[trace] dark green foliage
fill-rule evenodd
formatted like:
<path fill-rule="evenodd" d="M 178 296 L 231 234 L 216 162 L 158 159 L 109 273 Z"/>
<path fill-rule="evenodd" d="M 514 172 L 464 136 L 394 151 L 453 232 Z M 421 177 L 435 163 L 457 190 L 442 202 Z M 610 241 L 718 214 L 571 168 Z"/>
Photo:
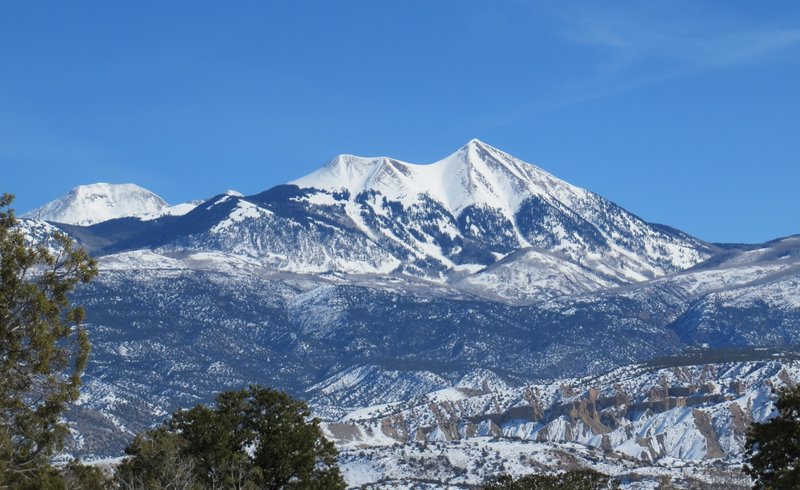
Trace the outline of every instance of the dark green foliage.
<path fill-rule="evenodd" d="M 658 357 L 649 360 L 646 364 L 653 369 L 660 369 L 681 366 L 691 366 L 696 365 L 756 361 L 781 359 L 790 360 L 800 359 L 800 346 L 761 347 L 757 346 L 732 346 L 734 347 L 713 348 L 709 349 L 703 348 L 691 348 L 680 354 L 674 356 Z"/>
<path fill-rule="evenodd" d="M 118 469 L 118 479 L 122 487 L 140 489 L 161 488 L 169 481 L 180 481 L 181 485 L 173 488 L 290 489 L 343 489 L 345 485 L 337 467 L 337 452 L 333 444 L 324 438 L 317 419 L 311 419 L 307 405 L 279 391 L 253 386 L 246 389 L 219 394 L 215 408 L 199 405 L 189 410 L 177 412 L 161 427 L 137 436 L 126 452 L 130 457 Z"/>
<path fill-rule="evenodd" d="M 579 469 L 550 475 L 540 474 L 528 475 L 515 479 L 508 475 L 500 475 L 493 481 L 484 486 L 484 490 L 602 490 L 619 488 L 619 484 L 616 480 L 612 480 L 609 476 L 591 469 Z"/>
<path fill-rule="evenodd" d="M 142 434 L 138 434 L 125 452 L 129 456 L 117 467 L 116 478 L 117 482 L 122 489 L 140 490 L 169 488 L 176 489 L 190 489 L 198 487 L 196 483 L 194 460 L 185 453 L 185 443 L 180 436 L 161 427 Z"/>
<path fill-rule="evenodd" d="M 50 457 L 62 447 L 67 430 L 59 421 L 68 404 L 76 399 L 90 348 L 86 331 L 80 327 L 84 316 L 82 308 L 71 305 L 69 295 L 78 284 L 88 282 L 96 273 L 96 265 L 83 249 L 76 249 L 69 238 L 60 234 L 52 235 L 50 244 L 55 253 L 44 246 L 32 246 L 21 233 L 10 205 L 14 197 L 5 193 L 0 198 L 0 487 L 27 488 L 63 488 L 64 483 L 59 473 L 49 466 Z"/>
<path fill-rule="evenodd" d="M 751 426 L 747 436 L 745 456 L 748 462 L 743 469 L 754 480 L 754 488 L 763 489 L 800 489 L 800 385 L 780 390 L 777 405 L 778 415 L 765 423 L 756 423 Z"/>
<path fill-rule="evenodd" d="M 84 465 L 78 460 L 73 460 L 60 471 L 65 483 L 66 488 L 70 490 L 98 490 L 110 487 L 111 481 L 102 470 L 96 467 Z"/>
<path fill-rule="evenodd" d="M 24 475 L 16 474 L 6 474 L 4 480 L 5 488 L 10 488 L 16 490 L 67 490 L 65 481 L 61 473 L 55 468 L 47 464 L 41 464 L 25 472 Z"/>

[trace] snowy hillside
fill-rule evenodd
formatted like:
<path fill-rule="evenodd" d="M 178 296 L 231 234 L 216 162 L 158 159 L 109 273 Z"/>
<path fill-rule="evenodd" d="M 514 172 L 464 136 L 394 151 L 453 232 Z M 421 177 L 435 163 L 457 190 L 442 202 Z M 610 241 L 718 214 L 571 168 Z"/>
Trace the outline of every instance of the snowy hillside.
<path fill-rule="evenodd" d="M 334 419 L 362 407 L 409 402 L 430 392 L 455 386 L 504 391 L 506 385 L 551 384 L 548 380 L 599 373 L 631 363 L 684 352 L 707 344 L 720 350 L 737 346 L 791 346 L 800 344 L 800 313 L 797 259 L 788 259 L 704 268 L 633 285 L 588 292 L 520 305 L 477 298 L 453 286 L 400 280 L 396 277 L 329 275 L 295 275 L 272 270 L 251 258 L 209 251 L 162 253 L 140 250 L 100 258 L 101 277 L 77 293 L 75 300 L 86 307 L 93 350 L 82 409 L 94 414 L 85 433 L 126 428 L 113 443 L 87 437 L 84 452 L 110 456 L 122 450 L 126 438 L 178 407 L 208 401 L 220 390 L 252 382 L 278 387 L 312 401 L 319 414 Z"/>
<path fill-rule="evenodd" d="M 679 481 L 689 479 L 718 483 L 727 480 L 731 488 L 747 483 L 739 470 L 748 424 L 766 420 L 774 414 L 774 388 L 800 382 L 799 361 L 775 360 L 656 368 L 646 365 L 628 366 L 594 378 L 564 379 L 548 384 L 512 388 L 502 384 L 466 382 L 400 402 L 359 409 L 334 422 L 325 424 L 327 434 L 343 448 L 343 470 L 351 485 L 394 482 L 401 489 L 415 480 L 465 485 L 478 484 L 501 472 L 520 475 L 535 471 L 563 469 L 556 454 L 571 454 L 575 465 L 595 468 L 628 482 L 666 474 Z M 712 466 L 721 471 L 713 477 Z"/>

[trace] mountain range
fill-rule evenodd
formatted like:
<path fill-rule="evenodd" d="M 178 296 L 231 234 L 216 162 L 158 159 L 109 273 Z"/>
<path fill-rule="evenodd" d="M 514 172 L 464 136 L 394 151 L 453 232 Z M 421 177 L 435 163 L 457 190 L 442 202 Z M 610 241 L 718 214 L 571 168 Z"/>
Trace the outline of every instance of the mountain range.
<path fill-rule="evenodd" d="M 722 372 L 719 363 L 736 361 L 739 372 L 758 368 L 764 348 L 792 374 L 791 348 L 800 342 L 800 236 L 751 245 L 711 244 L 670 227 L 649 223 L 601 196 L 572 185 L 481 141 L 472 140 L 447 158 L 424 166 L 386 159 L 340 155 L 307 176 L 247 197 L 232 191 L 175 207 L 136 185 L 88 185 L 23 216 L 20 224 L 34 241 L 57 229 L 70 235 L 99 259 L 101 275 L 74 296 L 87 310 L 94 352 L 81 402 L 73 412 L 76 452 L 98 456 L 117 456 L 131 436 L 178 407 L 211 400 L 215 392 L 253 382 L 279 387 L 306 399 L 331 424 L 354 422 L 361 435 L 381 429 L 381 437 L 341 437 L 384 452 L 387 439 L 398 445 L 465 439 L 455 427 L 475 425 L 474 437 L 505 437 L 512 441 L 533 439 L 555 444 L 578 443 L 589 449 L 606 434 L 610 452 L 654 464 L 665 459 L 737 458 L 742 444 L 720 443 L 742 433 L 729 419 L 704 425 L 705 415 L 692 415 L 695 448 L 677 452 L 637 442 L 634 429 L 644 415 L 627 411 L 632 404 L 656 401 L 648 389 L 625 393 L 629 399 L 597 409 L 597 425 L 579 429 L 586 437 L 541 436 L 541 430 L 563 417 L 558 399 L 537 400 L 543 415 L 519 430 L 495 418 L 513 405 L 494 402 L 451 419 L 453 426 L 402 415 L 414 437 L 400 436 L 387 414 L 396 417 L 428 393 L 461 388 L 486 394 L 502 392 L 518 406 L 534 406 L 523 394 L 531 386 L 572 386 L 573 397 L 589 397 L 589 389 L 609 389 L 628 367 L 691 353 L 709 374 Z M 743 379 L 735 394 L 722 387 L 710 392 L 732 397 L 758 392 L 759 416 L 749 410 L 746 420 L 763 419 L 771 408 L 769 395 L 758 387 L 796 379 L 777 370 Z M 685 433 L 687 425 L 668 405 L 646 417 L 662 417 L 646 434 L 654 441 Z M 385 404 L 402 404 L 373 417 L 373 425 L 351 414 Z M 576 380 L 604 375 L 601 387 Z M 367 463 L 347 454 L 350 469 Z M 724 402 L 724 397 L 698 401 L 709 406 Z M 706 378 L 722 386 L 716 373 Z M 616 421 L 603 420 L 605 408 Z"/>

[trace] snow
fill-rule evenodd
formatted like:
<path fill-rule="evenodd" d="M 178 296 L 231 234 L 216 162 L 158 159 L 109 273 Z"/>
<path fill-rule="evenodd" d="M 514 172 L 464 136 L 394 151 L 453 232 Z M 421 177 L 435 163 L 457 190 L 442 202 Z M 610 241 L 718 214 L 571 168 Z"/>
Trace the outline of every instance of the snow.
<path fill-rule="evenodd" d="M 338 156 L 317 171 L 288 183 L 304 188 L 313 188 L 334 191 L 348 190 L 352 197 L 366 190 L 378 191 L 389 199 L 401 202 L 407 206 L 417 203 L 420 197 L 425 195 L 444 204 L 453 215 L 457 215 L 469 205 L 480 204 L 492 207 L 500 207 L 506 216 L 511 217 L 523 200 L 531 195 L 548 195 L 555 192 L 556 197 L 575 194 L 574 200 L 586 192 L 556 178 L 539 168 L 521 161 L 481 141 L 474 139 L 449 156 L 432 164 L 413 164 L 386 157 L 361 157 L 347 154 Z"/>
<path fill-rule="evenodd" d="M 152 220 L 166 216 L 182 216 L 188 213 L 197 207 L 203 201 L 193 201 L 179 204 L 160 210 L 159 212 L 146 214 L 137 216 L 140 220 L 147 221 Z"/>
<path fill-rule="evenodd" d="M 246 256 L 217 252 L 207 252 L 203 251 L 174 254 L 167 251 L 153 250 L 136 250 L 99 257 L 98 265 L 99 271 L 158 271 L 170 273 L 177 275 L 182 272 L 191 271 L 211 271 L 235 275 L 242 277 L 263 272 L 263 265 L 258 261 Z"/>
<path fill-rule="evenodd" d="M 307 201 L 312 204 L 317 205 L 335 205 L 339 203 L 332 195 L 325 193 L 321 192 L 317 192 L 307 197 Z"/>
<path fill-rule="evenodd" d="M 438 489 L 455 489 L 479 487 L 490 478 L 502 473 L 517 477 L 533 473 L 553 473 L 564 470 L 564 462 L 575 468 L 590 468 L 621 480 L 623 490 L 659 489 L 659 478 L 670 475 L 677 488 L 694 488 L 701 484 L 729 485 L 733 488 L 747 485 L 748 481 L 737 463 L 677 462 L 666 460 L 646 465 L 626 458 L 611 458 L 602 450 L 571 443 L 546 443 L 527 441 L 499 440 L 488 437 L 477 437 L 463 441 L 441 441 L 401 446 L 384 446 L 369 448 L 348 447 L 342 448 L 339 465 L 349 488 Z"/>
<path fill-rule="evenodd" d="M 541 301 L 564 295 L 597 291 L 619 285 L 589 269 L 581 266 L 565 258 L 540 250 L 528 249 L 482 270 L 478 271 L 457 283 L 458 287 L 471 291 L 491 291 L 502 299 L 515 302 Z"/>
<path fill-rule="evenodd" d="M 98 265 L 100 270 L 128 270 L 135 269 L 139 270 L 156 269 L 167 269 L 176 270 L 185 268 L 181 264 L 179 260 L 162 255 L 149 250 L 138 250 L 110 255 L 100 258 Z"/>
<path fill-rule="evenodd" d="M 602 275 L 609 276 L 613 282 L 640 282 L 693 266 L 709 256 L 701 244 L 690 238 L 673 237 L 655 228 L 599 196 L 563 181 L 534 165 L 522 161 L 479 140 L 472 140 L 445 159 L 429 164 L 412 164 L 388 157 L 362 157 L 351 155 L 339 155 L 321 168 L 289 183 L 304 188 L 318 190 L 304 199 L 311 205 L 342 203 L 332 194 L 343 191 L 350 193 L 342 210 L 371 239 L 379 241 L 382 235 L 395 245 L 410 250 L 419 261 L 433 259 L 450 271 L 459 272 L 456 256 L 460 250 L 446 251 L 423 231 L 429 223 L 410 223 L 413 239 L 402 238 L 383 226 L 373 229 L 363 221 L 364 206 L 377 216 L 392 219 L 385 206 L 387 202 L 399 204 L 407 215 L 430 208 L 429 202 L 440 205 L 455 219 L 468 208 L 485 210 L 511 224 L 507 238 L 518 244 L 517 249 L 531 246 L 544 247 Z M 523 202 L 535 197 L 547 210 L 544 216 L 549 237 L 523 236 L 517 215 Z M 540 277 L 532 276 L 509 285 L 512 290 L 499 296 L 512 301 L 525 300 L 524 289 Z M 452 218 L 435 223 L 439 232 L 454 238 L 462 235 Z M 494 231 L 481 230 L 478 225 L 467 223 L 473 237 L 490 238 Z M 608 244 L 598 250 L 593 242 L 599 234 Z M 443 277 L 440 270 L 429 274 L 428 279 L 441 281 Z M 504 279 L 487 278 L 489 288 Z M 593 289 L 608 281 L 599 277 L 588 282 L 599 282 Z M 481 285 L 476 283 L 470 289 L 475 292 Z"/>
<path fill-rule="evenodd" d="M 428 399 L 432 402 L 443 402 L 448 401 L 453 402 L 463 400 L 468 398 L 468 397 L 463 390 L 456 388 L 447 388 L 442 390 L 441 390 L 428 394 Z"/>
<path fill-rule="evenodd" d="M 236 204 L 236 208 L 230 213 L 228 217 L 215 225 L 211 230 L 212 233 L 220 233 L 237 224 L 249 219 L 257 219 L 263 216 L 269 216 L 273 214 L 270 210 L 262 208 L 248 201 L 242 200 L 238 200 Z M 216 202 L 218 204 L 229 199 L 228 194 Z"/>
<path fill-rule="evenodd" d="M 67 194 L 23 215 L 25 217 L 54 222 L 79 225 L 89 225 L 116 218 L 157 214 L 170 207 L 165 201 L 155 194 L 134 184 L 119 184 L 97 183 L 75 187 Z"/>

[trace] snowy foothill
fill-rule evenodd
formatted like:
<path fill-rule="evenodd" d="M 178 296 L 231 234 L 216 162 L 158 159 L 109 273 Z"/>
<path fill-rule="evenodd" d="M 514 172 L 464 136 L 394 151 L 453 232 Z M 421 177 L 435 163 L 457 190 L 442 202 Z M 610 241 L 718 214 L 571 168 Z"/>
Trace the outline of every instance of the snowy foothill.
<path fill-rule="evenodd" d="M 483 385 L 485 391 L 445 388 L 401 402 L 359 409 L 325 425 L 329 436 L 334 438 L 343 450 L 343 470 L 351 486 L 390 480 L 401 489 L 419 479 L 434 479 L 454 485 L 477 484 L 500 472 L 519 476 L 533 472 L 564 470 L 559 460 L 570 454 L 574 465 L 589 467 L 622 479 L 624 488 L 651 488 L 636 486 L 644 483 L 655 484 L 663 474 L 675 480 L 712 482 L 721 477 L 735 486 L 747 483 L 740 471 L 746 426 L 749 421 L 763 422 L 774 414 L 774 388 L 800 381 L 800 361 L 778 360 L 656 368 L 645 365 L 627 366 L 596 377 L 557 380 L 550 384 L 519 387 Z M 342 389 L 353 389 L 361 380 L 352 379 L 353 386 Z"/>

